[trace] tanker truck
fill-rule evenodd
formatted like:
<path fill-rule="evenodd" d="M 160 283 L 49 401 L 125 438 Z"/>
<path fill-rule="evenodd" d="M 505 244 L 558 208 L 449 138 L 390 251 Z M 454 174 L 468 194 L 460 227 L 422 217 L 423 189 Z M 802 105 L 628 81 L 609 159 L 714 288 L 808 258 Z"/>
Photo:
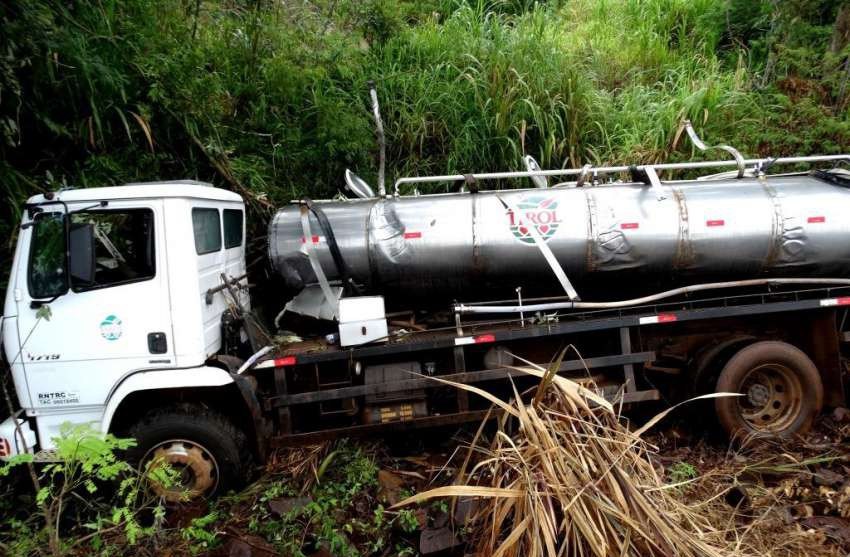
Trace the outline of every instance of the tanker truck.
<path fill-rule="evenodd" d="M 714 415 L 700 414 L 732 435 L 790 437 L 804 433 L 823 407 L 842 405 L 850 326 L 850 173 L 843 169 L 850 155 L 746 159 L 736 153 L 734 160 L 542 170 L 529 158 L 525 171 L 401 178 L 388 193 L 347 174 L 347 193 L 330 200 L 299 199 L 280 209 L 268 223 L 268 265 L 280 282 L 253 301 L 247 277 L 245 205 L 238 194 L 189 180 L 49 192 L 29 198 L 24 208 L 4 306 L 2 343 L 20 409 L 0 425 L 0 457 L 33 452 L 37 461 L 51 461 L 62 423 L 91 424 L 99 430 L 138 440 L 127 456 L 140 463 L 160 458 L 181 469 L 181 483 L 160 492 L 167 498 L 206 497 L 237 485 L 276 447 L 342 436 L 382 434 L 475 421 L 496 415 L 484 399 L 447 385 L 445 381 L 474 385 L 506 397 L 533 384 L 521 366 L 548 365 L 563 347 L 574 346 L 557 371 L 623 405 L 672 404 L 698 394 L 720 391 L 741 394 L 710 401 Z M 267 324 L 251 308 L 276 306 Z M 419 194 L 425 188 L 446 187 L 442 193 Z"/>

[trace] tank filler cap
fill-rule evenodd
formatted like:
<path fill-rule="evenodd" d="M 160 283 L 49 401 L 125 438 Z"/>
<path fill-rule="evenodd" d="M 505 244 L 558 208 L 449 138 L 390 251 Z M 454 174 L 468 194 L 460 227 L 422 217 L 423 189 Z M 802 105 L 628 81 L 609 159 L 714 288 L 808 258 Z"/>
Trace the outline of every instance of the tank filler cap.
<path fill-rule="evenodd" d="M 369 185 L 369 184 L 348 169 L 345 169 L 345 180 L 347 189 L 353 193 L 359 198 L 366 199 L 375 197 L 374 191 Z"/>

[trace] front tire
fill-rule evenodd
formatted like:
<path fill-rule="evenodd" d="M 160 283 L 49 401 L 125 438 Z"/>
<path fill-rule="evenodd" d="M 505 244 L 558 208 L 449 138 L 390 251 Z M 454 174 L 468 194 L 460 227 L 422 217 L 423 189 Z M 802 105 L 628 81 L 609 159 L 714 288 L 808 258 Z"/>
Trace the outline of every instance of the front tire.
<path fill-rule="evenodd" d="M 740 350 L 726 363 L 717 381 L 716 392 L 740 393 L 744 396 L 716 398 L 715 405 L 718 418 L 723 427 L 730 436 L 736 436 L 753 434 L 783 438 L 788 438 L 807 431 L 822 408 L 823 400 L 823 387 L 820 375 L 815 365 L 805 353 L 790 344 L 777 341 L 764 341 L 752 344 Z"/>
<path fill-rule="evenodd" d="M 128 459 L 144 470 L 148 463 L 161 460 L 169 464 L 178 474 L 176 484 L 165 486 L 151 480 L 152 490 L 169 502 L 178 502 L 212 497 L 239 486 L 244 482 L 250 471 L 251 457 L 246 436 L 225 417 L 206 408 L 196 405 L 185 404 L 181 406 L 152 410 L 129 430 L 129 436 L 137 440 L 137 445 L 128 451 Z"/>

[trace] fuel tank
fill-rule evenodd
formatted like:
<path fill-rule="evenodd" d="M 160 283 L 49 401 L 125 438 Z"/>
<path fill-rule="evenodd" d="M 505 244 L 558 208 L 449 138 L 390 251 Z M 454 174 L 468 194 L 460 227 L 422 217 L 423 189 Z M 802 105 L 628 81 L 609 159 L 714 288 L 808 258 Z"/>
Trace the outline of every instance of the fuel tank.
<path fill-rule="evenodd" d="M 295 292 L 317 281 L 305 251 L 308 241 L 329 281 L 343 279 L 328 244 L 328 225 L 351 278 L 367 292 L 384 294 L 392 306 L 415 300 L 444 308 L 453 300 L 513 296 L 516 287 L 522 287 L 523 297 L 558 293 L 558 283 L 538 244 L 545 242 L 581 296 L 589 290 L 599 297 L 601 287 L 616 299 L 611 287 L 632 293 L 651 290 L 663 285 L 770 276 L 850 276 L 850 189 L 809 174 L 736 179 L 665 182 L 659 191 L 642 184 L 613 184 L 596 186 L 492 191 L 315 202 L 315 206 L 326 218 L 325 229 L 313 211 L 308 214 L 311 237 L 305 237 L 299 203 L 280 209 L 269 223 L 269 255 L 273 266 Z"/>

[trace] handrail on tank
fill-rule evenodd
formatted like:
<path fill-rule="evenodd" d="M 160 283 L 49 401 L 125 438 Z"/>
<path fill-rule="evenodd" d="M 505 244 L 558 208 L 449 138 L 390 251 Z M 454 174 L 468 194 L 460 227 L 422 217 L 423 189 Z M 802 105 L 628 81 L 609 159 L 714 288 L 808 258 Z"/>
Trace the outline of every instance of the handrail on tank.
<path fill-rule="evenodd" d="M 462 182 L 471 178 L 477 181 L 490 180 L 529 178 L 537 176 L 543 177 L 558 176 L 579 176 L 588 171 L 583 167 L 578 168 L 532 171 L 514 171 L 468 174 L 459 174 L 413 177 L 405 177 L 397 179 L 394 185 L 394 194 L 399 195 L 400 186 L 406 184 L 435 183 L 440 182 Z M 719 160 L 676 163 L 664 163 L 629 166 L 614 166 L 592 167 L 592 171 L 598 175 L 612 174 L 631 171 L 631 169 L 644 170 L 651 168 L 657 171 L 662 170 L 677 170 L 700 169 L 727 167 L 739 167 L 740 161 L 736 160 Z M 742 162 L 747 167 L 758 168 L 764 165 L 776 165 L 810 163 L 837 161 L 850 161 L 850 154 L 822 155 L 770 158 L 747 159 Z"/>

